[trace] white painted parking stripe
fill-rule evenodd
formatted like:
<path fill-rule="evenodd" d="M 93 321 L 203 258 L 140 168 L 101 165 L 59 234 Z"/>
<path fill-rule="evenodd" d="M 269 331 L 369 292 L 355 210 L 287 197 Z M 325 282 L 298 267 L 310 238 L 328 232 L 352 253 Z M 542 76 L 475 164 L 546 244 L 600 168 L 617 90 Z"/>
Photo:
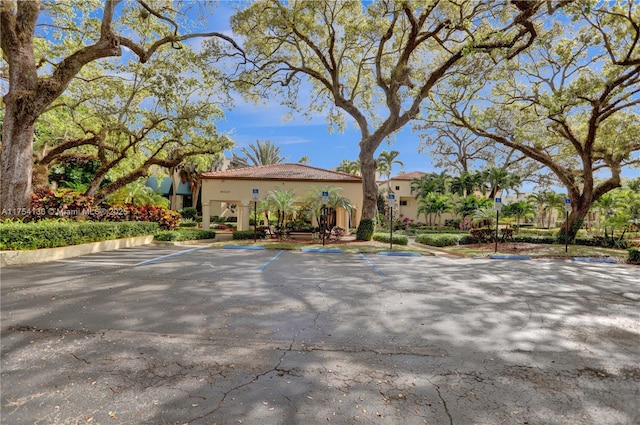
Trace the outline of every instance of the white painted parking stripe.
<path fill-rule="evenodd" d="M 60 260 L 57 262 L 69 263 L 73 263 L 89 265 L 98 265 L 119 266 L 130 266 L 133 264 L 129 263 L 123 263 L 109 262 L 97 261 L 89 259 L 84 261 L 80 260 Z"/>
<path fill-rule="evenodd" d="M 159 257 L 149 260 L 135 264 L 134 267 L 142 266 L 152 264 L 163 261 L 166 259 L 178 256 L 208 248 L 209 247 L 198 247 L 200 248 L 195 248 L 188 250 L 178 252 Z"/>

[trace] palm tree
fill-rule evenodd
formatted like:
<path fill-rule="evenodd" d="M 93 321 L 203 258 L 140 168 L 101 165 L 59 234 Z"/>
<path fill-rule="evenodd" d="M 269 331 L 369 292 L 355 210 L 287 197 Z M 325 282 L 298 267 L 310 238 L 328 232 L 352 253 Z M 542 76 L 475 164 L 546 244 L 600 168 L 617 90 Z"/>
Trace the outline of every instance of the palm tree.
<path fill-rule="evenodd" d="M 524 200 L 513 202 L 507 205 L 503 209 L 503 214 L 506 216 L 516 216 L 516 225 L 519 229 L 520 220 L 521 218 L 528 217 L 534 214 L 535 209 L 530 203 Z"/>
<path fill-rule="evenodd" d="M 412 193 L 415 193 L 415 198 L 417 199 L 426 197 L 430 193 L 434 193 L 445 194 L 447 185 L 449 178 L 445 171 L 439 174 L 433 173 L 428 173 L 411 181 L 411 189 Z"/>
<path fill-rule="evenodd" d="M 543 227 L 546 220 L 546 213 L 547 215 L 546 207 L 548 195 L 548 191 L 542 191 L 533 193 L 527 196 L 527 200 L 536 207 L 536 224 Z"/>
<path fill-rule="evenodd" d="M 328 192 L 328 200 L 326 207 L 329 209 L 328 214 L 329 219 L 327 224 L 330 229 L 336 225 L 334 212 L 339 208 L 340 208 L 350 213 L 354 210 L 354 207 L 349 199 L 341 195 L 342 188 L 331 186 L 321 187 L 315 186 L 310 188 L 305 197 L 306 204 L 311 210 L 316 218 L 318 224 L 320 224 L 320 218 L 324 204 L 322 204 L 322 192 Z"/>
<path fill-rule="evenodd" d="M 162 194 L 155 192 L 152 188 L 145 185 L 144 179 L 140 179 L 120 188 L 120 189 L 109 196 L 108 201 L 113 204 L 126 204 L 130 203 L 141 206 L 148 205 L 160 206 L 165 208 L 169 208 L 169 199 L 165 198 Z"/>
<path fill-rule="evenodd" d="M 425 197 L 418 200 L 418 214 L 424 214 L 426 219 L 430 221 L 429 214 L 435 214 L 438 220 L 438 228 L 441 228 L 441 218 L 443 213 L 451 211 L 453 207 L 453 203 L 450 195 L 443 195 L 435 193 L 430 193 Z"/>
<path fill-rule="evenodd" d="M 311 160 L 309 156 L 307 155 L 303 155 L 298 161 L 299 164 L 307 165 L 310 164 Z"/>
<path fill-rule="evenodd" d="M 478 209 L 473 212 L 473 218 L 472 222 L 475 224 L 480 223 L 486 223 L 491 227 L 496 216 L 495 209 L 491 206 L 487 206 Z"/>
<path fill-rule="evenodd" d="M 245 156 L 240 156 L 235 153 L 233 153 L 230 166 L 232 168 L 241 168 L 253 166 L 276 164 L 283 162 L 286 158 L 281 156 L 281 149 L 272 142 L 270 141 L 263 141 L 257 140 L 255 144 L 251 143 L 248 148 L 242 148 L 241 151 Z"/>
<path fill-rule="evenodd" d="M 269 191 L 262 202 L 261 208 L 265 211 L 268 220 L 268 212 L 277 211 L 277 226 L 281 240 L 288 220 L 293 217 L 296 211 L 295 205 L 296 201 L 295 192 L 292 190 L 282 190 L 277 187 L 272 191 Z"/>
<path fill-rule="evenodd" d="M 388 181 L 391 177 L 392 173 L 393 165 L 396 164 L 400 165 L 400 167 L 405 167 L 402 161 L 396 159 L 400 154 L 400 152 L 396 150 L 389 151 L 382 151 L 379 155 L 376 161 L 377 165 L 377 171 L 382 175 L 386 175 Z"/>
<path fill-rule="evenodd" d="M 343 159 L 341 163 L 336 167 L 336 171 L 354 175 L 360 175 L 360 161 L 358 160 L 352 161 L 347 159 Z"/>
<path fill-rule="evenodd" d="M 626 185 L 628 189 L 638 194 L 640 194 L 640 177 L 634 179 L 628 180 Z"/>
<path fill-rule="evenodd" d="M 483 177 L 482 173 L 474 173 L 465 171 L 460 174 L 460 176 L 451 178 L 450 191 L 459 195 L 465 197 L 472 194 L 476 188 L 482 188 L 482 181 Z"/>
<path fill-rule="evenodd" d="M 480 197 L 473 195 L 469 195 L 467 196 L 458 198 L 455 202 L 453 210 L 455 214 L 462 218 L 466 217 L 473 214 L 475 210 L 486 207 L 490 206 L 493 202 L 489 199 L 485 197 Z"/>
<path fill-rule="evenodd" d="M 484 171 L 484 180 L 488 185 L 490 190 L 489 197 L 491 199 L 495 198 L 497 193 L 503 189 L 506 191 L 519 188 L 522 180 L 519 176 L 509 173 L 506 169 L 491 168 Z"/>
<path fill-rule="evenodd" d="M 548 219 L 547 228 L 551 228 L 551 220 L 553 216 L 553 211 L 557 211 L 560 218 L 564 213 L 565 199 L 564 195 L 559 194 L 552 191 L 547 192 L 546 207 Z"/>

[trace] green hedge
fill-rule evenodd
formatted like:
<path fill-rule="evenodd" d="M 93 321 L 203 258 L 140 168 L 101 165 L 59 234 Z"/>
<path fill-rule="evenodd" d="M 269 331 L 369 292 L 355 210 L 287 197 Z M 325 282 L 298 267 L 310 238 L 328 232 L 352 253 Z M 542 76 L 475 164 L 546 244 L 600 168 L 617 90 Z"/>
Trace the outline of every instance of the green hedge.
<path fill-rule="evenodd" d="M 216 235 L 214 231 L 198 229 L 181 228 L 176 230 L 162 230 L 155 233 L 154 239 L 158 241 L 185 241 L 207 239 L 213 239 Z"/>
<path fill-rule="evenodd" d="M 45 220 L 31 223 L 10 222 L 0 224 L 0 250 L 25 250 L 58 247 L 114 239 L 154 234 L 159 228 L 158 223 L 150 222 L 71 222 Z"/>
<path fill-rule="evenodd" d="M 638 248 L 629 248 L 628 251 L 629 259 L 629 263 L 634 264 L 640 264 L 640 249 Z"/>
<path fill-rule="evenodd" d="M 389 233 L 374 233 L 372 237 L 373 240 L 380 242 L 390 243 L 390 237 Z M 408 245 L 408 238 L 406 235 L 394 234 L 393 237 L 393 244 L 400 245 Z"/>
<path fill-rule="evenodd" d="M 469 235 L 457 234 L 421 234 L 416 237 L 416 242 L 427 245 L 431 246 L 440 247 L 458 245 L 461 239 L 464 238 L 471 240 L 471 238 Z"/>
<path fill-rule="evenodd" d="M 524 228 L 520 227 L 515 234 L 522 235 L 547 236 L 556 236 L 560 233 L 564 235 L 565 228 L 544 229 L 546 228 Z M 583 229 L 579 229 L 576 236 L 583 239 L 587 238 L 587 232 Z"/>
<path fill-rule="evenodd" d="M 543 236 L 529 235 L 517 234 L 512 237 L 514 242 L 528 243 L 539 244 L 552 244 L 557 243 L 557 238 L 554 236 Z"/>
<path fill-rule="evenodd" d="M 232 234 L 232 239 L 235 240 L 246 240 L 253 239 L 254 237 L 254 230 L 244 230 L 242 231 L 233 231 Z M 258 229 L 257 232 L 257 239 L 262 239 L 266 238 L 266 233 L 264 229 Z"/>

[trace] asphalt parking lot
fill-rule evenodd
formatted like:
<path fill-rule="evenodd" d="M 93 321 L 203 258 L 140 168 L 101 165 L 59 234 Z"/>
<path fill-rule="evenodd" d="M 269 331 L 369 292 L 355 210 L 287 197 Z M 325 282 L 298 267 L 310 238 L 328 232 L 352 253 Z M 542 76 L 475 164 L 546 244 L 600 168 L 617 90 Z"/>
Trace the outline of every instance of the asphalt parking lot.
<path fill-rule="evenodd" d="M 432 424 L 457 425 L 480 424 L 640 424 L 640 276 L 638 267 L 618 264 L 598 264 L 553 260 L 520 261 L 459 259 L 224 249 L 197 247 L 150 246 L 103 253 L 40 265 L 6 267 L 1 270 L 1 424 Z"/>

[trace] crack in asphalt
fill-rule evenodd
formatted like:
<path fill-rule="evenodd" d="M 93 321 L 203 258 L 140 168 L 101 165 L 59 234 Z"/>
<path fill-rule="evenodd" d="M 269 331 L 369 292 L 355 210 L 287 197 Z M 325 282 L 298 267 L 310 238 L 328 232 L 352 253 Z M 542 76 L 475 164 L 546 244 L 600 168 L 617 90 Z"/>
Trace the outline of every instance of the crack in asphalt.
<path fill-rule="evenodd" d="M 426 380 L 433 386 L 437 393 L 443 405 L 445 412 L 449 419 L 449 425 L 453 425 L 453 419 L 450 412 L 449 411 L 446 401 L 443 397 L 441 393 L 438 385 L 433 383 L 430 379 Z"/>
<path fill-rule="evenodd" d="M 223 393 L 222 397 L 214 409 L 207 413 L 200 415 L 196 418 L 188 420 L 185 424 L 189 424 L 197 420 L 205 418 L 218 412 L 225 402 L 229 394 L 251 385 L 256 382 L 261 378 L 273 372 L 278 372 L 284 374 L 289 373 L 291 370 L 280 368 L 287 354 L 292 351 L 297 338 L 301 333 L 310 328 L 315 326 L 319 318 L 321 313 L 317 312 L 312 324 L 310 326 L 299 329 L 293 337 L 288 347 L 284 349 L 280 348 L 276 348 L 276 350 L 281 350 L 282 354 L 279 358 L 275 366 L 270 369 L 256 375 L 250 380 L 231 388 Z"/>

